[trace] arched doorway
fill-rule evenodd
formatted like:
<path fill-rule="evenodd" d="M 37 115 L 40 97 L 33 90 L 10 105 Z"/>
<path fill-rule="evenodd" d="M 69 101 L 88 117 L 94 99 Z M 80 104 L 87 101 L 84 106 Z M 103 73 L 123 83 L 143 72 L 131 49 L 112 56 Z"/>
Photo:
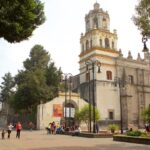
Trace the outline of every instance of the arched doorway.
<path fill-rule="evenodd" d="M 64 108 L 64 116 L 66 123 L 66 127 L 71 127 L 75 125 L 75 108 L 76 108 L 74 104 L 70 102 L 67 102 Z"/>

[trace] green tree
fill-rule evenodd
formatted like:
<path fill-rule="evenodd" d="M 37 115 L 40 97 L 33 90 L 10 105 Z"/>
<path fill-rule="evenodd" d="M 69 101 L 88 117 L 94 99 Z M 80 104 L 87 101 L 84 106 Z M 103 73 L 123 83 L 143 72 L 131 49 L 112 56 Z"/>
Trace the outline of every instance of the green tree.
<path fill-rule="evenodd" d="M 44 7 L 43 3 L 40 2 L 40 0 L 4 0 L 0 2 L 0 17 L 1 15 L 0 22 L 0 37 L 5 39 L 6 40 L 11 43 L 16 42 L 20 42 L 20 41 L 28 39 L 32 34 L 33 31 L 39 26 L 44 23 L 45 20 L 44 11 L 43 12 Z"/>
<path fill-rule="evenodd" d="M 29 57 L 30 58 L 28 58 L 23 62 L 24 66 L 24 67 L 26 70 L 27 71 L 35 71 L 36 69 L 45 71 L 48 66 L 48 64 L 50 60 L 50 56 L 46 50 L 44 50 L 44 47 L 40 45 L 35 45 L 31 50 Z"/>
<path fill-rule="evenodd" d="M 9 72 L 5 74 L 3 78 L 2 76 L 3 82 L 1 84 L 3 85 L 0 86 L 1 90 L 0 96 L 1 94 L 0 98 L 1 96 L 1 101 L 7 103 L 9 103 L 13 93 L 14 93 L 14 92 L 13 88 L 15 84 L 14 83 L 14 79 L 11 74 L 11 72 L 10 74 Z"/>
<path fill-rule="evenodd" d="M 46 84 L 45 79 L 46 81 L 45 76 L 42 70 L 34 70 L 36 71 L 24 72 L 23 72 L 17 76 L 17 80 L 19 79 L 21 81 L 18 85 L 18 89 L 15 95 L 15 107 L 19 110 L 23 109 L 30 110 L 36 109 L 36 106 L 42 102 L 40 101 L 45 102 L 49 100 L 51 96 L 51 92 L 49 87 Z"/>
<path fill-rule="evenodd" d="M 139 0 L 139 4 L 135 7 L 136 14 L 137 15 L 133 16 L 133 20 L 135 24 L 136 25 L 137 25 L 143 36 L 144 34 L 145 36 L 150 37 L 150 0 Z"/>
<path fill-rule="evenodd" d="M 89 124 L 89 105 L 90 104 L 86 105 L 82 108 L 80 110 L 76 110 L 75 116 L 75 120 L 80 124 L 82 122 L 86 123 L 87 127 Z M 99 109 L 95 108 L 95 119 L 97 122 L 100 118 L 100 115 L 98 110 Z M 91 104 L 91 121 L 93 121 L 93 107 Z"/>
<path fill-rule="evenodd" d="M 143 117 L 145 121 L 148 121 L 146 122 L 150 123 L 150 106 L 144 110 L 142 114 Z"/>
<path fill-rule="evenodd" d="M 56 89 L 59 87 L 59 83 L 57 78 L 59 78 L 59 74 L 60 70 L 57 70 L 57 69 L 54 64 L 51 60 L 50 56 L 46 50 L 40 45 L 35 45 L 31 50 L 29 57 L 30 55 L 30 57 L 25 60 L 23 64 L 25 69 L 20 71 L 19 72 L 15 79 L 17 86 L 17 90 L 15 95 L 14 104 L 14 108 L 16 108 L 16 110 L 25 110 L 32 111 L 36 109 L 37 105 L 41 103 L 42 102 L 40 101 L 45 102 L 50 100 L 56 96 L 56 93 L 54 93 L 54 89 Z"/>
<path fill-rule="evenodd" d="M 14 84 L 15 86 L 14 81 L 14 79 L 11 74 L 11 72 L 10 74 L 9 72 L 5 74 L 3 78 L 2 76 L 3 82 L 1 84 L 0 89 L 1 87 L 1 91 L 0 95 L 1 101 L 3 104 L 3 109 L 6 111 L 7 115 L 9 114 L 10 106 L 14 96 Z"/>
<path fill-rule="evenodd" d="M 61 83 L 60 85 L 61 81 L 60 83 L 61 79 L 62 72 L 60 67 L 58 70 L 55 66 L 55 63 L 53 62 L 51 62 L 48 67 L 46 73 L 46 82 L 49 87 L 51 87 L 52 92 L 53 94 L 52 98 L 56 97 L 57 95 L 58 97 L 58 93 L 60 89 Z"/>

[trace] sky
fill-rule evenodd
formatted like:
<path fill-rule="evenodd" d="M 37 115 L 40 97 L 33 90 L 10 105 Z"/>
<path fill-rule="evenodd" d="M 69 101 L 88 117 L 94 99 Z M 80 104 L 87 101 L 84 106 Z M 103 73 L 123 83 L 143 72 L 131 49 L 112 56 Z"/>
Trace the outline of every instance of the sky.
<path fill-rule="evenodd" d="M 64 73 L 70 73 L 73 75 L 79 74 L 79 66 L 80 42 L 80 37 L 81 33 L 85 33 L 85 23 L 84 19 L 85 15 L 89 12 L 89 10 L 93 9 L 93 5 L 96 1 L 96 0 L 40 0 L 44 3 L 45 8 L 44 9 L 46 18 L 46 22 L 33 32 L 33 36 L 27 40 L 19 43 L 11 44 L 4 40 L 0 38 L 0 83 L 2 82 L 2 78 L 6 73 L 10 72 L 14 76 L 19 72 L 17 71 L 23 69 L 23 62 L 28 58 L 31 49 L 34 45 L 39 44 L 43 46 L 45 50 L 47 50 L 51 56 L 52 59 L 55 63 L 58 68 L 61 67 Z M 134 24 L 131 19 L 135 12 L 135 5 L 137 5 L 138 0 L 102 0 L 97 0 L 100 5 L 101 8 L 109 13 L 110 17 L 110 31 L 117 30 L 118 38 L 118 44 L 117 48 L 122 50 L 123 54 L 126 58 L 129 50 L 130 50 L 134 58 L 136 58 L 139 51 L 143 57 L 142 48 L 143 50 L 143 43 L 141 42 L 141 38 L 140 32 Z M 148 43 L 149 49 L 150 47 Z"/>

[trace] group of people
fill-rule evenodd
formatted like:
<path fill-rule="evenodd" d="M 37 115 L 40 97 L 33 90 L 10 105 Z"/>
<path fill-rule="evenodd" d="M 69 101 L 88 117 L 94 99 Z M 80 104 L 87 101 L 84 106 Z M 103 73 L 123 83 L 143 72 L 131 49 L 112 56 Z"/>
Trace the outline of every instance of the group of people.
<path fill-rule="evenodd" d="M 65 131 L 68 132 L 72 132 L 73 134 L 71 135 L 79 135 L 77 134 L 81 133 L 81 129 L 80 126 L 76 125 L 74 125 L 70 127 L 65 127 L 65 125 L 63 124 L 60 125 L 59 123 L 55 123 L 54 121 L 52 122 L 50 122 L 46 128 L 48 134 L 61 134 L 65 132 Z M 99 131 L 99 125 L 97 121 L 94 126 L 95 126 L 95 131 L 98 135 Z"/>
<path fill-rule="evenodd" d="M 10 136 L 13 129 L 14 127 L 16 130 L 16 138 L 20 139 L 20 133 L 22 129 L 22 126 L 20 122 L 18 122 L 14 125 L 11 124 L 13 123 L 9 123 L 7 127 L 7 129 L 2 129 L 2 131 L 1 135 L 2 139 L 5 139 L 5 135 L 7 132 L 7 138 L 10 139 Z"/>
<path fill-rule="evenodd" d="M 47 133 L 50 134 L 60 134 L 64 132 L 64 126 L 59 124 L 58 122 L 57 124 L 53 121 L 52 123 L 51 121 L 48 125 L 48 127 L 46 127 Z"/>
<path fill-rule="evenodd" d="M 80 126 L 75 126 L 72 131 L 72 136 L 77 136 L 81 133 L 81 129 Z"/>

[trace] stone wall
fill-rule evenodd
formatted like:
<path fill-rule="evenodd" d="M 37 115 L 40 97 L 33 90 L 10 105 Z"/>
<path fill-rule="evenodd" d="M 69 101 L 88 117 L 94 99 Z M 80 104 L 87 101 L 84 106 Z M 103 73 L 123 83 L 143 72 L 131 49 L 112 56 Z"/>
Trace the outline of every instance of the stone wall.
<path fill-rule="evenodd" d="M 0 113 L 0 128 L 5 128 L 7 125 L 7 116 L 4 114 Z"/>

